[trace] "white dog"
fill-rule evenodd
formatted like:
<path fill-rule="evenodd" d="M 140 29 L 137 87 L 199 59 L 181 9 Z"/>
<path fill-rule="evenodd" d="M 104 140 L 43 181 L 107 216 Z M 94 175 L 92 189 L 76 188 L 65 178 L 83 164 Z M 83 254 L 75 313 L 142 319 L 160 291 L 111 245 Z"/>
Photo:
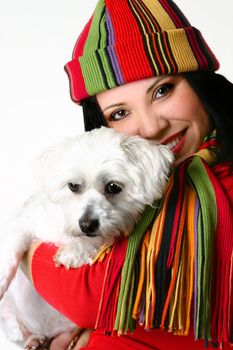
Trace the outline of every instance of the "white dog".
<path fill-rule="evenodd" d="M 172 152 L 166 147 L 136 136 L 130 136 L 120 133 L 108 128 L 101 128 L 81 135 L 75 138 L 66 139 L 63 143 L 47 150 L 38 160 L 38 172 L 40 183 L 40 192 L 31 197 L 20 209 L 17 216 L 13 218 L 1 242 L 0 253 L 0 298 L 2 298 L 11 283 L 9 290 L 3 298 L 1 316 L 4 320 L 4 326 L 9 337 L 14 341 L 20 340 L 21 335 L 17 320 L 27 332 L 37 337 L 38 345 L 46 338 L 51 338 L 63 331 L 73 328 L 73 324 L 50 306 L 36 293 L 28 280 L 18 267 L 21 259 L 34 240 L 40 240 L 53 242 L 60 247 L 55 259 L 55 263 L 64 265 L 68 268 L 75 267 L 91 262 L 101 245 L 105 243 L 112 243 L 116 237 L 129 235 L 146 205 L 152 205 L 154 201 L 161 198 L 168 178 L 173 160 Z M 32 338 L 27 344 L 27 348 L 35 348 L 35 343 L 30 347 Z"/>

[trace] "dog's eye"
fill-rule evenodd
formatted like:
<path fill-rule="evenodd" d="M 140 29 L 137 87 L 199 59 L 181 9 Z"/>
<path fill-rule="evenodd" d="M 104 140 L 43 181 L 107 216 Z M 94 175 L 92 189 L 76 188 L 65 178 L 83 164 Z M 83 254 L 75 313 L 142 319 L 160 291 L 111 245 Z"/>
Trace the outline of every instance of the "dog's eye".
<path fill-rule="evenodd" d="M 72 182 L 68 183 L 68 185 L 69 189 L 73 192 L 79 192 L 80 188 L 80 185 L 75 183 L 70 183 Z"/>
<path fill-rule="evenodd" d="M 109 194 L 117 194 L 121 192 L 122 191 L 122 187 L 118 184 L 113 182 L 110 182 L 106 184 L 105 188 L 105 192 Z"/>

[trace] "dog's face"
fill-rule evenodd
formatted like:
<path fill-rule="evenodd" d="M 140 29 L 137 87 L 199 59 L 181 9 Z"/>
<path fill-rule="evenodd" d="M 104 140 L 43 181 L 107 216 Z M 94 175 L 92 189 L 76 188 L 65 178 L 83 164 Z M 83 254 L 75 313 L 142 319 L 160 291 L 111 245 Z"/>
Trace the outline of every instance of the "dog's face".
<path fill-rule="evenodd" d="M 42 189 L 49 197 L 51 201 L 61 206 L 64 215 L 67 234 L 73 236 L 87 235 L 92 236 L 100 235 L 104 237 L 122 235 L 127 235 L 131 232 L 136 221 L 146 204 L 152 204 L 155 199 L 161 199 L 173 160 L 173 154 L 165 147 L 135 136 L 127 136 L 112 129 L 101 128 L 64 141 L 63 143 L 53 148 L 48 149 L 39 159 L 39 177 Z"/>

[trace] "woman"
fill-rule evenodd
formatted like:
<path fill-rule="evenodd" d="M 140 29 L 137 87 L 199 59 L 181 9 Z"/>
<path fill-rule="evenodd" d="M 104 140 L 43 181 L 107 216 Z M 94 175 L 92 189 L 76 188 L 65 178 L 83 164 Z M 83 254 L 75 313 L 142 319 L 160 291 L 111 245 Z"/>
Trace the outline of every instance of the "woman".
<path fill-rule="evenodd" d="M 89 338 L 87 349 L 164 349 L 179 348 L 202 349 L 208 343 L 215 347 L 225 345 L 226 350 L 232 341 L 233 291 L 232 287 L 233 273 L 233 175 L 232 171 L 233 145 L 231 139 L 233 124 L 231 115 L 233 91 L 232 83 L 214 72 L 220 66 L 198 30 L 191 26 L 180 10 L 172 1 L 162 0 L 115 0 L 103 1 L 99 0 L 92 17 L 81 34 L 74 49 L 73 59 L 65 66 L 69 75 L 72 99 L 82 105 L 86 131 L 104 125 L 131 134 L 135 134 L 168 145 L 175 154 L 175 171 L 171 178 L 159 213 L 155 215 L 143 232 L 136 228 L 130 239 L 115 245 L 109 254 L 105 254 L 101 262 L 74 270 L 56 269 L 52 260 L 57 248 L 42 244 L 34 246 L 28 257 L 32 279 L 38 292 L 53 305 L 82 328 L 96 329 Z M 74 335 L 65 334 L 56 338 L 51 345 L 51 349 L 65 349 Z M 84 344 L 89 335 L 90 331 L 82 335 L 74 349 L 80 348 L 80 342 Z M 70 348 L 76 343 L 72 339 Z M 144 212 L 141 223 L 145 219 Z"/>

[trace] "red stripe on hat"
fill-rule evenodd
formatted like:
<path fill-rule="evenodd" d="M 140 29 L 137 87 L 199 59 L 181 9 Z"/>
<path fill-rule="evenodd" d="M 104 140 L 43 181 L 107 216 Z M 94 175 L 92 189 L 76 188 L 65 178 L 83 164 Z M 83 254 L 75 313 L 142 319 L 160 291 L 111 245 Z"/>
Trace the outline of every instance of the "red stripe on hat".
<path fill-rule="evenodd" d="M 162 36 L 164 41 L 164 46 L 166 50 L 167 56 L 166 56 L 168 60 L 169 57 L 169 63 L 170 67 L 172 64 L 173 69 L 172 72 L 177 72 L 177 69 L 178 71 L 173 55 L 172 57 L 172 53 L 170 49 L 169 48 L 169 44 L 167 39 L 166 32 L 162 32 Z"/>
<path fill-rule="evenodd" d="M 155 35 L 152 35 L 151 38 L 152 43 L 151 48 L 153 52 L 154 53 L 151 53 L 155 55 L 154 60 L 157 64 L 155 65 L 158 66 L 158 69 L 161 74 L 165 74 L 166 71 L 165 68 L 164 64 L 161 59 L 162 55 L 161 50 L 159 46 L 159 44 L 156 40 L 156 39 Z M 137 7 L 137 11 L 141 18 L 142 22 L 142 26 L 146 27 L 146 32 L 154 34 L 151 29 L 151 27 L 148 20 L 148 14 L 146 17 L 145 15 L 138 4 L 137 5 L 136 1 L 134 5 L 136 9 Z"/>
<path fill-rule="evenodd" d="M 73 56 L 72 54 L 73 59 L 77 58 L 83 55 L 83 51 L 87 38 L 92 23 L 93 15 L 89 20 L 78 38 L 73 51 Z"/>
<path fill-rule="evenodd" d="M 73 57 L 72 61 L 68 62 L 65 66 L 65 70 L 67 71 L 69 77 L 70 87 L 70 94 L 73 101 L 78 102 L 88 96 L 88 92 L 87 92 L 81 68 L 79 61 L 79 57 L 83 56 L 83 51 L 87 37 L 88 36 L 93 17 L 91 17 L 84 29 L 80 35 L 76 43 L 74 48 L 72 57 Z"/>
<path fill-rule="evenodd" d="M 167 2 L 168 1 L 160 0 L 159 0 L 161 4 L 170 17 L 174 23 L 176 27 L 177 28 L 184 27 L 184 22 L 183 24 L 180 18 L 171 7 Z"/>
<path fill-rule="evenodd" d="M 160 43 L 156 43 L 155 37 L 153 34 L 152 39 L 153 45 L 155 56 L 156 54 L 156 60 L 159 64 L 159 68 L 160 74 L 164 75 L 166 73 L 166 69 L 164 64 L 161 59 L 161 58 L 163 54 L 159 52 L 158 48 L 159 44 Z"/>
<path fill-rule="evenodd" d="M 68 74 L 69 78 L 70 86 L 70 93 L 71 97 L 74 102 L 80 102 L 80 101 L 88 96 L 88 93 L 86 89 L 80 65 L 78 61 L 79 60 L 72 60 L 65 65 L 65 69 Z"/>
<path fill-rule="evenodd" d="M 192 27 L 191 27 L 184 28 L 185 31 L 189 42 L 195 56 L 198 62 L 200 70 L 201 69 L 207 69 L 208 67 L 208 62 L 200 49 L 199 45 L 193 32 L 193 28 Z"/>
<path fill-rule="evenodd" d="M 135 79 L 135 71 L 137 71 L 138 80 L 143 77 L 152 75 L 152 70 L 146 54 L 143 42 L 142 35 L 137 22 L 128 4 L 124 1 L 118 1 L 117 4 L 108 0 L 106 0 L 106 6 L 111 18 L 114 30 L 115 40 L 116 44 L 115 49 L 124 80 L 125 82 L 129 82 Z M 135 57 L 135 50 L 137 50 L 137 57 Z M 132 46 L 128 44 L 131 39 Z M 128 63 L 133 60 L 132 65 Z M 133 40 L 136 38 L 136 41 Z M 127 21 L 125 20 L 127 17 Z"/>

